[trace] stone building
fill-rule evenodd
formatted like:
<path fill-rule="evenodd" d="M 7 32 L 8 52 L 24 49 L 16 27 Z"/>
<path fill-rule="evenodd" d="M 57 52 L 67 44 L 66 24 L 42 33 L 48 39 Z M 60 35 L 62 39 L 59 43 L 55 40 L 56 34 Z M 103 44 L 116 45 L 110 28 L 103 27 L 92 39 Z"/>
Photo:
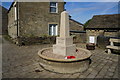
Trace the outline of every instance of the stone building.
<path fill-rule="evenodd" d="M 22 37 L 40 37 L 45 35 L 50 36 L 48 35 L 52 36 L 56 36 L 59 35 L 60 19 L 60 15 L 63 10 L 64 12 L 64 8 L 65 2 L 13 2 L 8 12 L 8 31 L 9 35 L 13 38 Z M 70 19 L 70 29 L 77 30 L 83 30 L 83 25 L 80 25 L 82 24 L 76 22 L 72 19 Z"/>
<path fill-rule="evenodd" d="M 0 25 L 1 23 L 0 28 L 0 35 L 8 34 L 7 33 L 7 31 L 8 27 L 7 29 L 8 23 L 8 19 L 7 12 L 8 10 L 0 5 Z"/>
<path fill-rule="evenodd" d="M 75 20 L 70 18 L 69 21 L 70 27 L 70 31 L 83 31 L 84 29 L 84 25 L 81 23 Z"/>
<path fill-rule="evenodd" d="M 120 28 L 119 24 L 120 24 L 118 21 L 120 20 L 120 14 L 113 14 L 111 15 L 97 15 L 93 16 L 93 17 L 89 22 L 85 29 L 86 29 L 87 43 L 93 43 L 98 44 L 98 36 L 111 37 L 120 37 Z"/>
<path fill-rule="evenodd" d="M 86 43 L 86 34 L 84 30 L 84 25 L 79 22 L 76 21 L 70 18 L 70 34 L 74 36 L 74 43 Z M 81 27 L 83 28 L 80 28 Z"/>

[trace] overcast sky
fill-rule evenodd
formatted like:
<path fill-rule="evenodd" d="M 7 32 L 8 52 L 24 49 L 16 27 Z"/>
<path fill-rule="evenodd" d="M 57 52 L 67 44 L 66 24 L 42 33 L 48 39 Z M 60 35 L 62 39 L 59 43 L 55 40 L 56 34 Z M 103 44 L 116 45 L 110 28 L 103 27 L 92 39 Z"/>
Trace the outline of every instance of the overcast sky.
<path fill-rule="evenodd" d="M 65 0 L 66 2 L 65 8 L 69 13 L 72 17 L 72 19 L 74 19 L 79 22 L 84 23 L 88 20 L 92 18 L 94 14 L 95 15 L 99 15 L 118 14 L 118 1 L 120 0 L 89 0 L 89 3 L 88 0 Z M 12 2 L 3 2 L 2 4 L 5 8 L 9 9 L 10 6 Z M 14 1 L 12 0 L 7 0 L 8 1 Z M 2 0 L 4 1 L 6 1 L 4 0 Z"/>

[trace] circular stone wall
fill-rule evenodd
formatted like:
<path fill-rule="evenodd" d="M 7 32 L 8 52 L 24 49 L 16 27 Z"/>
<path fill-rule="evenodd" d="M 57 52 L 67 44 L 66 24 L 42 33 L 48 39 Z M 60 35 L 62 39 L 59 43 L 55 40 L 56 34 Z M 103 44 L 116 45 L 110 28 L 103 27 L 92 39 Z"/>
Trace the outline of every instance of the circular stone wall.
<path fill-rule="evenodd" d="M 78 49 L 78 52 L 76 52 L 76 56 L 77 55 L 75 59 L 66 59 L 62 58 L 66 56 L 64 56 L 56 55 L 52 53 L 50 52 L 52 52 L 52 48 L 45 48 L 47 49 L 43 49 L 38 52 L 38 54 L 40 58 L 40 64 L 44 69 L 55 72 L 62 73 L 71 73 L 82 72 L 88 69 L 91 59 L 90 61 L 91 52 L 85 49 L 80 48 L 76 48 Z M 60 56 L 59 58 L 56 56 Z"/>

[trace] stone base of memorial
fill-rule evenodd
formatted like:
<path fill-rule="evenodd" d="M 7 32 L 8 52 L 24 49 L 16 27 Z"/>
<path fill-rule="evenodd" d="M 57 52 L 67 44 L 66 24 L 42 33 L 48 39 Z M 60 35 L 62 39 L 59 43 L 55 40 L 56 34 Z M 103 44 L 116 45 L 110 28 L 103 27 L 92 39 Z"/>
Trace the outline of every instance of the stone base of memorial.
<path fill-rule="evenodd" d="M 53 72 L 64 73 L 73 73 L 82 72 L 87 70 L 90 64 L 90 62 L 91 60 L 90 61 L 91 52 L 85 49 L 79 48 L 77 48 L 75 53 L 72 55 L 76 57 L 73 59 L 65 59 L 66 56 L 58 55 L 53 53 L 53 49 L 51 48 L 45 48 L 47 49 L 40 50 L 38 53 L 38 54 L 40 58 L 40 65 L 45 69 Z"/>

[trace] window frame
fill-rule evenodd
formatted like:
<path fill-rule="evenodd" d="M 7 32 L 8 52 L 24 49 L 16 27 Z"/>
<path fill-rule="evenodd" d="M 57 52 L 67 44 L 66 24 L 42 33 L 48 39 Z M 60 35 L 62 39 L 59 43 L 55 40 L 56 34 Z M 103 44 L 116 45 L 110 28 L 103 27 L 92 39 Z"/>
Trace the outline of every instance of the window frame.
<path fill-rule="evenodd" d="M 58 24 L 56 23 L 49 23 L 48 26 L 48 35 L 53 36 L 57 36 L 58 34 Z M 57 34 L 50 35 L 50 25 L 57 25 L 55 26 L 56 28 L 55 32 L 56 31 L 55 33 Z"/>
<path fill-rule="evenodd" d="M 52 3 L 56 3 L 56 6 L 52 6 L 50 5 L 49 8 L 49 12 L 52 13 L 58 13 L 58 2 L 50 2 L 50 4 Z M 56 8 L 56 12 L 52 12 L 51 9 L 52 8 Z"/>
<path fill-rule="evenodd" d="M 95 42 L 95 36 L 93 36 L 91 35 L 89 36 L 89 43 L 97 43 Z M 93 40 L 93 41 L 90 41 L 90 40 Z M 94 39 L 94 40 L 93 40 Z"/>

